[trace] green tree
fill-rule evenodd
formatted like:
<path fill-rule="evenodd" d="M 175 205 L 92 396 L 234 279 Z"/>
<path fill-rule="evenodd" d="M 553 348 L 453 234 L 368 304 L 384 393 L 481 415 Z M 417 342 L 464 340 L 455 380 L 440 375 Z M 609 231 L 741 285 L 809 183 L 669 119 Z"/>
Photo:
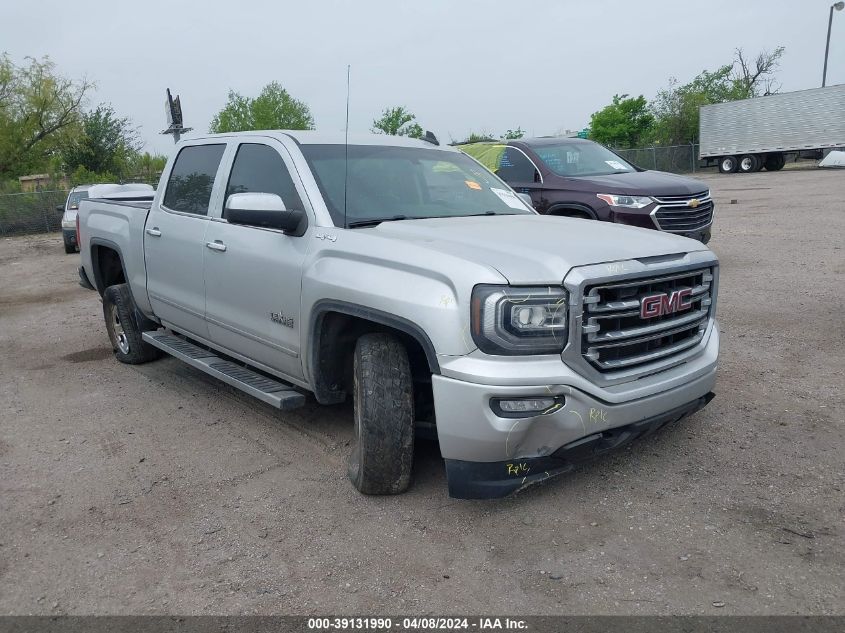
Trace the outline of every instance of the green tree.
<path fill-rule="evenodd" d="M 503 136 L 503 139 L 508 140 L 515 140 L 523 138 L 525 134 L 525 132 L 520 126 L 515 129 L 508 129 Z"/>
<path fill-rule="evenodd" d="M 67 169 L 73 171 L 82 166 L 87 172 L 116 174 L 120 177 L 127 176 L 133 162 L 142 146 L 137 130 L 129 118 L 118 116 L 111 105 L 101 104 L 95 110 L 82 114 L 81 134 L 66 144 L 61 151 L 62 158 Z"/>
<path fill-rule="evenodd" d="M 40 59 L 26 58 L 26 65 L 16 66 L 7 55 L 3 53 L 0 57 L 0 177 L 15 177 L 31 171 L 45 168 L 51 157 L 66 140 L 78 131 L 81 114 L 81 106 L 87 93 L 93 88 L 94 84 L 84 79 L 77 81 L 66 78 L 57 73 L 53 62 L 47 57 Z"/>
<path fill-rule="evenodd" d="M 652 102 L 651 109 L 656 119 L 655 132 L 656 141 L 665 145 L 694 143 L 699 141 L 699 107 L 705 105 L 755 97 L 776 92 L 779 88 L 775 83 L 774 77 L 785 49 L 778 46 L 773 52 L 762 51 L 752 61 L 746 58 L 741 48 L 736 50 L 733 62 L 722 66 L 713 71 L 704 70 L 687 84 L 681 84 L 674 78 L 670 79 L 669 88 L 660 91 Z"/>
<path fill-rule="evenodd" d="M 257 98 L 246 97 L 230 90 L 227 103 L 212 120 L 209 132 L 216 133 L 252 130 L 277 129 L 306 130 L 314 129 L 314 119 L 307 104 L 292 97 L 279 83 L 274 81 L 264 87 Z"/>
<path fill-rule="evenodd" d="M 654 123 L 654 116 L 649 112 L 647 100 L 641 95 L 635 98 L 626 94 L 620 95 L 616 94 L 613 98 L 611 103 L 591 116 L 590 130 L 590 138 L 604 144 L 620 148 L 638 147 L 648 140 Z"/>
<path fill-rule="evenodd" d="M 131 162 L 130 167 L 130 175 L 151 184 L 158 179 L 166 164 L 167 160 L 166 156 L 156 154 L 152 155 L 147 152 L 137 154 Z"/>
<path fill-rule="evenodd" d="M 403 106 L 384 109 L 380 118 L 374 120 L 372 126 L 373 133 L 380 133 L 397 136 L 408 136 L 414 138 L 421 138 L 423 134 L 423 130 L 421 126 L 415 122 L 416 117 Z"/>

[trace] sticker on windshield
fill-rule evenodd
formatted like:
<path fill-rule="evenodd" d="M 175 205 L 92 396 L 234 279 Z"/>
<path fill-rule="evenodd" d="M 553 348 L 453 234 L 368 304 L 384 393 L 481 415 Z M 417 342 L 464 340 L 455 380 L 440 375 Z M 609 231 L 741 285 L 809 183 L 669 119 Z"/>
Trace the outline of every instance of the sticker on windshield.
<path fill-rule="evenodd" d="M 614 160 L 607 160 L 604 162 L 614 169 L 627 171 L 629 168 L 625 165 L 618 161 Z"/>
<path fill-rule="evenodd" d="M 491 191 L 499 197 L 508 207 L 516 209 L 525 209 L 524 203 L 512 192 L 505 190 L 491 187 Z"/>
<path fill-rule="evenodd" d="M 465 183 L 468 188 L 475 190 L 480 190 L 482 189 L 481 185 L 477 182 L 470 180 L 465 180 Z"/>

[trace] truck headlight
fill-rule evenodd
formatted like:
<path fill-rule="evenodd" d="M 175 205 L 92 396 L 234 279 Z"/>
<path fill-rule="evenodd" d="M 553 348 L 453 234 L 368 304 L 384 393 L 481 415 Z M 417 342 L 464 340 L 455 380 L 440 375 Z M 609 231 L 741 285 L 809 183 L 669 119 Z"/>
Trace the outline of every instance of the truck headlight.
<path fill-rule="evenodd" d="M 562 288 L 553 286 L 533 287 L 513 287 L 493 285 L 478 285 L 473 289 L 471 307 L 471 331 L 474 342 L 480 350 L 488 354 L 507 355 L 543 354 L 560 353 L 567 343 L 567 294 Z"/>
<path fill-rule="evenodd" d="M 611 206 L 618 207 L 636 209 L 640 209 L 646 207 L 654 201 L 649 197 L 645 196 L 614 195 L 616 194 L 596 194 L 598 198 L 606 202 Z"/>

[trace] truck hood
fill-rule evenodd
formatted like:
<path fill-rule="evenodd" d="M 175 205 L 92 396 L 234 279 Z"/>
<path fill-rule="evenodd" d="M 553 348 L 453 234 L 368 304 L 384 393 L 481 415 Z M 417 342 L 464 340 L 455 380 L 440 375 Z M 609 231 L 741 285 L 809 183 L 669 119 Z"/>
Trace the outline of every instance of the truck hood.
<path fill-rule="evenodd" d="M 566 178 L 565 188 L 575 188 L 570 185 L 577 185 L 577 190 L 594 191 L 601 193 L 654 196 L 684 195 L 701 193 L 709 189 L 708 184 L 696 179 L 659 171 L 646 170 L 641 172 L 632 172 L 599 176 Z"/>
<path fill-rule="evenodd" d="M 369 229 L 355 229 L 376 232 L 381 236 L 402 241 L 477 263 L 482 263 L 499 272 L 512 284 L 558 284 L 572 268 L 584 265 L 707 250 L 701 243 L 690 239 L 652 230 L 589 220 L 529 214 L 409 220 L 386 222 Z"/>

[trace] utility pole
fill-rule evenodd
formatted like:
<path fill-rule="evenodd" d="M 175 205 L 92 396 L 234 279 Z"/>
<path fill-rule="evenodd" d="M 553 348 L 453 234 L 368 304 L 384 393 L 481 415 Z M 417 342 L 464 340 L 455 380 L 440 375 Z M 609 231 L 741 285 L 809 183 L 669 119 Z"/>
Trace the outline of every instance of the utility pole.
<path fill-rule="evenodd" d="M 167 129 L 160 133 L 174 136 L 174 143 L 178 143 L 182 134 L 191 131 L 192 128 L 183 127 L 183 118 L 179 96 L 177 95 L 175 99 L 171 97 L 171 93 L 168 87 L 166 91 L 167 99 L 165 106 L 168 125 Z"/>
<path fill-rule="evenodd" d="M 845 6 L 845 1 L 840 1 L 831 5 L 830 10 L 825 53 L 823 74 L 822 87 L 825 87 L 826 83 L 826 78 L 828 59 L 829 47 L 833 15 L 833 10 L 841 11 Z"/>

